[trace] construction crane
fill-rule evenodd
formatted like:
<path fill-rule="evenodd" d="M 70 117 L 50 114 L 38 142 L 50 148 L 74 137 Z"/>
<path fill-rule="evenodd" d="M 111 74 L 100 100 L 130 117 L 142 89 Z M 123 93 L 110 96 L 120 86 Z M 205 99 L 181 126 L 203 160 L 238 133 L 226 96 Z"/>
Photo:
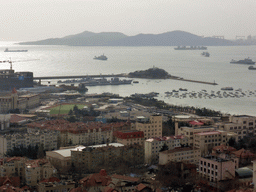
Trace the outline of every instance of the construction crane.
<path fill-rule="evenodd" d="M 11 60 L 6 60 L 0 61 L 0 63 L 9 63 L 10 65 L 10 70 L 12 70 L 12 63 L 15 62 L 24 62 L 29 61 L 40 60 L 38 59 L 24 60 L 13 61 L 10 59 Z"/>

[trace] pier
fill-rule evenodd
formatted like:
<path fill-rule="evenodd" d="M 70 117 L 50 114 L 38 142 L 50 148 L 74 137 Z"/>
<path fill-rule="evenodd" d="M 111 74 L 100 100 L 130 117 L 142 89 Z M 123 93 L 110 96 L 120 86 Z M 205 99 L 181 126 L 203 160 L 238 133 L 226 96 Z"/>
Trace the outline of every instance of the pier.
<path fill-rule="evenodd" d="M 101 75 L 103 74 L 97 75 L 82 75 L 64 76 L 51 76 L 37 77 L 33 77 L 33 80 L 37 80 L 39 81 L 39 85 L 41 85 L 41 80 L 61 79 L 69 79 L 86 78 L 99 78 L 116 77 L 128 77 L 129 79 L 129 75 L 124 73 L 120 74 L 113 74 Z M 218 85 L 217 83 L 213 82 L 200 81 L 187 79 L 182 78 L 174 76 L 172 77 L 168 78 L 174 80 L 185 81 L 189 82 L 198 83 L 212 85 Z M 159 79 L 161 79 L 160 77 Z"/>
<path fill-rule="evenodd" d="M 101 75 L 80 75 L 76 76 L 78 75 L 70 76 L 51 76 L 37 77 L 33 77 L 33 80 L 39 80 L 39 85 L 41 85 L 41 80 L 45 80 L 58 79 L 69 79 L 84 78 L 100 78 L 115 77 L 128 77 L 128 75 L 126 74 L 117 74 L 105 75 L 99 74 Z"/>

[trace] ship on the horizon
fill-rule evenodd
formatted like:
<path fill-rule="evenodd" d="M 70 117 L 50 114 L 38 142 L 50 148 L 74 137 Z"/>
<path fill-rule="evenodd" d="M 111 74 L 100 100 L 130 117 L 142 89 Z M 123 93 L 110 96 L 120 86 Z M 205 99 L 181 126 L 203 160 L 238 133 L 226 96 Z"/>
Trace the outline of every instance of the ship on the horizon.
<path fill-rule="evenodd" d="M 96 55 L 94 58 L 94 59 L 99 60 L 107 60 L 107 58 L 104 54 L 97 57 Z"/>
<path fill-rule="evenodd" d="M 27 52 L 29 50 L 10 50 L 7 48 L 3 51 L 6 52 Z"/>
<path fill-rule="evenodd" d="M 189 46 L 191 47 L 183 46 L 179 46 L 173 49 L 176 50 L 207 50 L 207 47 L 201 46 Z"/>
<path fill-rule="evenodd" d="M 251 58 L 250 60 L 249 56 L 248 58 L 246 58 L 243 60 L 238 60 L 238 61 L 233 59 L 229 62 L 232 64 L 247 64 L 254 65 L 255 64 L 254 60 L 253 62 Z"/>

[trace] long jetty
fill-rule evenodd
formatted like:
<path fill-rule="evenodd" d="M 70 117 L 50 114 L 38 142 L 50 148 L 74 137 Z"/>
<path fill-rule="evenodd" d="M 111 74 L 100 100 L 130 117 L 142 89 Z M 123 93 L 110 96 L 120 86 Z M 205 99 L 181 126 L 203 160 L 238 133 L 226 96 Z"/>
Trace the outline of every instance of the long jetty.
<path fill-rule="evenodd" d="M 98 78 L 102 77 L 100 78 L 115 77 L 128 77 L 128 75 L 126 74 L 117 74 L 105 75 L 99 74 L 101 75 L 82 75 L 66 76 L 51 76 L 37 77 L 33 77 L 33 80 L 39 80 L 39 84 L 41 84 L 41 80 L 59 79 L 69 79 L 84 78 Z"/>
<path fill-rule="evenodd" d="M 116 77 L 129 77 L 128 74 L 123 73 L 121 74 L 113 74 L 101 75 L 103 74 L 97 75 L 82 75 L 64 76 L 51 76 L 37 77 L 33 77 L 33 80 L 39 80 L 39 84 L 41 84 L 41 80 L 59 79 L 69 79 L 86 78 L 99 78 Z M 168 79 L 175 80 L 185 81 L 189 82 L 205 84 L 214 85 L 218 85 L 217 83 L 213 82 L 200 81 L 187 79 L 182 78 L 174 76 L 173 77 L 169 77 Z M 139 77 L 135 77 L 133 78 L 137 78 Z M 149 77 L 148 79 L 150 79 Z"/>

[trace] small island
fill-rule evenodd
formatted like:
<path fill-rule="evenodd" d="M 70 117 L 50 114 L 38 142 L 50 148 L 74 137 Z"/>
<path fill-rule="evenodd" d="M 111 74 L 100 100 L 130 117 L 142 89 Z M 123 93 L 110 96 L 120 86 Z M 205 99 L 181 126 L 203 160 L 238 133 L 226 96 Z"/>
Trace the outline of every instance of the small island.
<path fill-rule="evenodd" d="M 139 78 L 156 79 L 167 79 L 172 77 L 174 77 L 169 74 L 169 73 L 162 69 L 156 67 L 150 68 L 146 70 L 137 71 L 133 72 L 130 72 L 128 75 L 128 77 L 133 78 Z"/>

